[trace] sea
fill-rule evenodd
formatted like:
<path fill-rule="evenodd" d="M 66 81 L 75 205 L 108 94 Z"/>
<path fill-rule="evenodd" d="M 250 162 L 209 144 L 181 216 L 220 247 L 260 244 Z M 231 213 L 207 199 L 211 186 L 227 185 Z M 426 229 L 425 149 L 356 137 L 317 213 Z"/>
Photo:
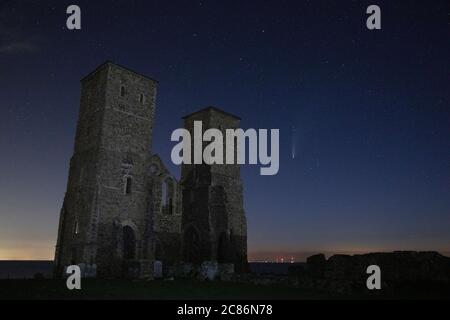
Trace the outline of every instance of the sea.
<path fill-rule="evenodd" d="M 32 279 L 38 276 L 38 277 L 51 278 L 53 271 L 53 261 L 0 261 L 0 279 Z"/>

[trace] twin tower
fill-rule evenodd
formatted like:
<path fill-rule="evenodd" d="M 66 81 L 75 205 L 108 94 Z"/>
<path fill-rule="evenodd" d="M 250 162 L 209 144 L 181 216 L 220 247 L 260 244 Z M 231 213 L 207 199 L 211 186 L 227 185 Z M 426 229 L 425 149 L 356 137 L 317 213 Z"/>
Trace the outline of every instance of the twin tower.
<path fill-rule="evenodd" d="M 205 262 L 233 265 L 236 272 L 245 271 L 247 264 L 247 230 L 243 202 L 243 193 L 239 165 L 182 165 L 180 182 L 168 172 L 160 158 L 152 152 L 152 134 L 155 123 L 155 102 L 158 83 L 154 80 L 107 61 L 82 80 L 81 102 L 76 134 L 74 153 L 71 159 L 67 189 L 60 215 L 59 229 L 55 257 L 56 271 L 61 276 L 65 266 L 76 264 L 94 266 L 98 277 L 145 277 L 154 274 L 156 263 L 167 274 L 173 273 L 178 266 L 190 266 L 194 268 Z M 213 107 L 209 107 L 184 117 L 184 127 L 193 133 L 193 122 L 199 120 L 203 122 L 203 129 L 216 128 L 223 131 L 239 127 L 240 118 Z"/>

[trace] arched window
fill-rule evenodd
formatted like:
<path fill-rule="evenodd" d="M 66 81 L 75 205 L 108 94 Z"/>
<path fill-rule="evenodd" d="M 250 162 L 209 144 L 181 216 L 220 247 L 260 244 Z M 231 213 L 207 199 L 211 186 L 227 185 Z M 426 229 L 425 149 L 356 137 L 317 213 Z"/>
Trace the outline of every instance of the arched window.
<path fill-rule="evenodd" d="M 170 215 L 173 213 L 173 202 L 174 188 L 173 181 L 169 178 L 165 180 L 164 180 L 161 186 L 161 201 L 162 213 Z"/>
<path fill-rule="evenodd" d="M 155 175 L 159 173 L 159 169 L 157 165 L 156 164 L 152 164 L 150 167 L 150 170 L 151 174 Z"/>
<path fill-rule="evenodd" d="M 198 233 L 194 227 L 190 227 L 185 231 L 184 235 L 183 248 L 183 252 L 184 260 L 187 262 L 195 263 L 199 263 L 201 262 L 201 258 L 199 254 L 200 246 L 200 238 Z"/>
<path fill-rule="evenodd" d="M 139 101 L 142 106 L 145 102 L 145 98 L 144 94 L 140 94 L 139 97 Z"/>
<path fill-rule="evenodd" d="M 120 96 L 123 97 L 125 96 L 125 86 L 122 85 L 120 88 Z"/>
<path fill-rule="evenodd" d="M 168 184 L 166 180 L 164 180 L 161 187 L 161 203 L 163 208 L 165 208 L 167 206 L 168 202 Z"/>
<path fill-rule="evenodd" d="M 133 229 L 129 226 L 124 226 L 123 229 L 123 258 L 127 260 L 131 260 L 135 259 L 136 243 L 136 237 Z"/>
<path fill-rule="evenodd" d="M 157 240 L 155 246 L 154 254 L 155 260 L 160 260 L 160 261 L 164 260 L 163 257 L 164 259 L 163 249 L 161 245 L 160 241 Z"/>
<path fill-rule="evenodd" d="M 222 232 L 218 240 L 217 249 L 217 259 L 218 263 L 223 263 L 227 262 L 227 237 L 225 232 Z"/>
<path fill-rule="evenodd" d="M 125 176 L 125 183 L 124 192 L 126 195 L 131 194 L 132 182 L 132 178 L 131 176 L 127 176 L 126 178 Z"/>
<path fill-rule="evenodd" d="M 79 224 L 78 220 L 75 220 L 73 227 L 73 235 L 78 235 L 79 233 Z"/>

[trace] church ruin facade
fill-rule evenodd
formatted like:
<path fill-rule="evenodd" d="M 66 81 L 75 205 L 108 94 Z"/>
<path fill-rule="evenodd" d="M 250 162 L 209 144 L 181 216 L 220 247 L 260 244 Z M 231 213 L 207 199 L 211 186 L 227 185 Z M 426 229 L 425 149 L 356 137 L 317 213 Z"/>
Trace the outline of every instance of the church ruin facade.
<path fill-rule="evenodd" d="M 155 121 L 157 81 L 110 62 L 106 62 L 82 80 L 81 100 L 73 155 L 71 159 L 66 193 L 61 211 L 55 257 L 56 273 L 61 276 L 66 266 L 76 264 L 94 266 L 97 277 L 150 277 L 154 275 L 156 265 L 162 266 L 164 273 L 169 274 L 179 266 L 198 266 L 206 262 L 233 265 L 236 272 L 246 271 L 247 261 L 247 230 L 239 165 L 182 165 L 180 182 L 167 170 L 159 156 L 152 151 L 152 137 Z M 213 107 L 208 107 L 183 118 L 185 129 L 192 130 L 193 121 L 202 120 L 206 128 L 216 128 L 223 131 L 239 127 L 240 118 Z"/>

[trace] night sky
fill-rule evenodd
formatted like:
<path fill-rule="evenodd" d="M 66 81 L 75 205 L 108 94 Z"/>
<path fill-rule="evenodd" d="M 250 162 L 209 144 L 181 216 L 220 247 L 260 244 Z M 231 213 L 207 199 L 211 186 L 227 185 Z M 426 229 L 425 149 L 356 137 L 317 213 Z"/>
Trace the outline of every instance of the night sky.
<path fill-rule="evenodd" d="M 213 105 L 242 117 L 242 128 L 280 128 L 280 170 L 277 176 L 259 176 L 259 166 L 242 166 L 250 259 L 274 259 L 282 255 L 302 260 L 306 253 L 360 252 L 403 249 L 450 251 L 450 2 L 445 0 L 425 1 L 178 1 L 10 1 L 0 0 L 0 259 L 52 259 L 56 240 L 59 212 L 65 192 L 70 158 L 72 154 L 80 96 L 80 79 L 108 59 L 159 80 L 153 150 L 160 155 L 177 178 L 181 170 L 170 162 L 170 151 L 175 144 L 170 141 L 171 131 L 182 126 L 181 117 L 208 105 Z M 382 31 L 369 31 L 366 27 L 366 7 L 371 4 L 380 5 L 382 12 Z M 82 12 L 82 31 L 66 30 L 66 7 L 71 4 L 80 5 Z"/>

